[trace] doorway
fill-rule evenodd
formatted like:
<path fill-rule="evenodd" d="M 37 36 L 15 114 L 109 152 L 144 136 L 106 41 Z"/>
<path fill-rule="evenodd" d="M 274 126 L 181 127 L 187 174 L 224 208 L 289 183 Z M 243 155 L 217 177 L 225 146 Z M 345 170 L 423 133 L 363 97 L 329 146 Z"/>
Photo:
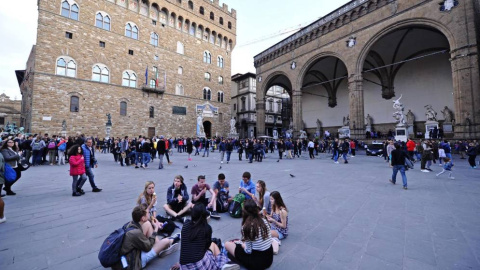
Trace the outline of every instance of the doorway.
<path fill-rule="evenodd" d="M 203 124 L 205 134 L 207 138 L 211 138 L 211 131 L 212 125 L 210 121 L 205 121 Z"/>
<path fill-rule="evenodd" d="M 155 127 L 149 127 L 148 130 L 148 138 L 153 138 L 155 135 Z"/>

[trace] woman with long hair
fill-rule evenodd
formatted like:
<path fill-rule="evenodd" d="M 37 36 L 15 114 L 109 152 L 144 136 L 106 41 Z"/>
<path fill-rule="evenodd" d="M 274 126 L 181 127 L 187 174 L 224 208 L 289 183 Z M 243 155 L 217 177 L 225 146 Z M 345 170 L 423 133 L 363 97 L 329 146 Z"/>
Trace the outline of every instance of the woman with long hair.
<path fill-rule="evenodd" d="M 157 197 L 155 191 L 155 183 L 152 181 L 147 181 L 144 186 L 144 190 L 139 196 L 137 200 L 137 205 L 141 205 L 143 204 L 147 206 L 147 212 L 149 212 L 151 217 L 156 217 L 157 215 L 157 211 L 156 207 L 157 201 Z"/>
<path fill-rule="evenodd" d="M 288 234 L 288 211 L 279 192 L 274 190 L 270 195 L 270 200 L 272 207 L 272 211 L 271 215 L 267 217 L 268 220 L 271 224 L 271 234 L 274 238 L 280 245 L 280 240 L 285 238 Z"/>
<path fill-rule="evenodd" d="M 6 164 L 10 165 L 14 169 L 16 173 L 16 178 L 13 182 L 9 182 L 5 181 L 5 185 L 4 189 L 7 195 L 17 195 L 11 189 L 12 185 L 19 180 L 21 176 L 20 163 L 22 151 L 20 151 L 18 147 L 15 143 L 14 140 L 9 138 L 5 140 L 0 150 L 0 151 L 4 158 Z"/>
<path fill-rule="evenodd" d="M 173 266 L 173 269 L 179 269 L 186 270 L 190 269 L 203 270 L 211 270 L 240 269 L 239 265 L 231 264 L 227 264 L 228 258 L 225 254 L 221 253 L 219 248 L 216 243 L 212 242 L 212 229 L 207 220 L 208 214 L 205 207 L 206 206 L 201 203 L 194 205 L 191 214 L 192 220 L 186 220 L 182 229 L 181 238 L 180 265 Z"/>
<path fill-rule="evenodd" d="M 253 198 L 260 210 L 261 209 L 264 216 L 268 215 L 266 214 L 270 215 L 271 211 L 270 192 L 268 191 L 267 190 L 265 182 L 262 180 L 258 180 L 256 184 L 256 196 Z"/>
<path fill-rule="evenodd" d="M 242 226 L 241 230 L 242 236 L 242 241 L 230 241 L 225 243 L 225 247 L 230 254 L 246 268 L 252 270 L 261 270 L 269 268 L 273 261 L 273 257 L 272 238 L 270 228 L 266 219 L 262 218 L 259 213 L 257 204 L 252 200 L 246 200 L 244 204 Z"/>
<path fill-rule="evenodd" d="M 72 177 L 72 196 L 80 196 L 85 194 L 82 188 L 87 179 L 86 174 L 85 166 L 85 162 L 82 147 L 79 145 L 73 145 L 68 151 L 70 170 L 70 174 Z"/>
<path fill-rule="evenodd" d="M 187 138 L 186 141 L 186 151 L 188 154 L 188 161 L 189 161 L 193 160 L 191 158 L 191 154 L 193 151 L 193 144 L 191 138 Z"/>

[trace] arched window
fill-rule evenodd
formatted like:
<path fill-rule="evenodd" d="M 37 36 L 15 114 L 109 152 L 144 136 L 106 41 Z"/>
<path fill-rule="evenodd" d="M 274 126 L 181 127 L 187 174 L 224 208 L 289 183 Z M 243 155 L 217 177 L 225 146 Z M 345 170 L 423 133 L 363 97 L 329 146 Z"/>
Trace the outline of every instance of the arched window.
<path fill-rule="evenodd" d="M 221 68 L 224 68 L 224 60 L 222 56 L 218 56 L 217 59 L 217 66 Z"/>
<path fill-rule="evenodd" d="M 224 100 L 224 93 L 220 91 L 219 93 L 218 91 L 217 100 L 218 102 L 222 102 L 223 104 Z"/>
<path fill-rule="evenodd" d="M 123 101 L 121 101 L 120 104 L 120 115 L 122 116 L 126 116 L 127 114 L 127 102 Z"/>
<path fill-rule="evenodd" d="M 61 14 L 64 18 L 65 17 L 78 21 L 79 13 L 79 8 L 78 4 L 72 1 L 70 1 L 74 3 L 70 5 L 68 1 L 66 0 L 64 0 L 62 3 Z"/>
<path fill-rule="evenodd" d="M 199 13 L 203 15 L 204 15 L 204 8 L 201 6 L 199 9 Z"/>
<path fill-rule="evenodd" d="M 134 24 L 129 22 L 129 23 L 126 24 L 125 29 L 125 35 L 130 38 L 138 40 L 138 27 Z"/>
<path fill-rule="evenodd" d="M 184 47 L 183 43 L 182 43 L 179 41 L 177 41 L 177 53 L 182 54 L 184 54 Z"/>
<path fill-rule="evenodd" d="M 122 77 L 122 86 L 132 87 L 135 88 L 136 86 L 137 77 L 135 73 L 132 71 L 124 71 Z"/>
<path fill-rule="evenodd" d="M 179 66 L 178 69 L 178 74 L 182 75 L 183 73 L 183 67 Z"/>
<path fill-rule="evenodd" d="M 154 31 L 152 34 L 151 32 L 150 43 L 150 44 L 156 47 L 158 46 L 158 36 Z"/>
<path fill-rule="evenodd" d="M 210 19 L 213 20 L 215 19 L 214 14 L 213 12 L 210 12 Z"/>
<path fill-rule="evenodd" d="M 102 12 L 98 12 L 96 16 L 96 27 L 109 31 L 110 31 L 110 16 L 107 14 Z"/>
<path fill-rule="evenodd" d="M 71 77 L 76 77 L 76 63 L 72 60 L 70 60 L 67 65 L 66 76 Z"/>
<path fill-rule="evenodd" d="M 222 26 L 224 23 L 223 19 L 221 16 L 219 19 L 219 22 Z"/>
<path fill-rule="evenodd" d="M 164 8 L 160 11 L 159 16 L 160 19 L 159 19 L 162 24 L 167 24 L 167 17 L 168 11 Z"/>
<path fill-rule="evenodd" d="M 175 94 L 178 95 L 184 95 L 184 90 L 183 85 L 179 84 L 178 85 L 177 83 L 176 88 Z"/>
<path fill-rule="evenodd" d="M 214 31 L 213 30 L 210 36 L 210 43 L 215 44 L 216 32 Z"/>
<path fill-rule="evenodd" d="M 150 88 L 156 88 L 156 80 L 152 79 L 151 79 L 149 84 Z"/>
<path fill-rule="evenodd" d="M 211 64 L 211 53 L 207 51 L 205 51 L 203 57 L 203 61 L 206 63 Z"/>
<path fill-rule="evenodd" d="M 204 76 L 205 77 L 205 81 L 210 81 L 211 79 L 211 74 L 207 72 L 206 72 Z"/>
<path fill-rule="evenodd" d="M 190 35 L 195 36 L 195 31 L 196 25 L 195 23 L 191 23 L 189 33 Z"/>
<path fill-rule="evenodd" d="M 230 22 L 228 22 L 228 28 L 231 29 L 232 29 L 232 23 Z"/>
<path fill-rule="evenodd" d="M 193 10 L 194 9 L 194 5 L 192 1 L 188 1 L 188 5 L 189 9 Z"/>
<path fill-rule="evenodd" d="M 109 72 L 108 68 L 104 65 L 100 64 L 97 64 L 93 67 L 92 72 L 92 80 L 95 81 L 99 82 L 108 83 L 109 81 Z"/>
<path fill-rule="evenodd" d="M 154 118 L 155 113 L 154 108 L 155 107 L 151 106 L 149 108 L 149 118 Z"/>
<path fill-rule="evenodd" d="M 219 76 L 218 78 L 218 82 L 219 84 L 223 84 L 223 80 L 224 81 L 222 76 Z"/>
<path fill-rule="evenodd" d="M 206 100 L 211 100 L 211 90 L 208 88 L 204 88 L 203 91 L 203 99 Z"/>
<path fill-rule="evenodd" d="M 79 97 L 77 96 L 71 96 L 70 99 L 70 112 L 79 112 Z"/>
<path fill-rule="evenodd" d="M 57 60 L 56 73 L 58 75 L 66 76 L 66 61 L 62 58 L 61 58 Z"/>

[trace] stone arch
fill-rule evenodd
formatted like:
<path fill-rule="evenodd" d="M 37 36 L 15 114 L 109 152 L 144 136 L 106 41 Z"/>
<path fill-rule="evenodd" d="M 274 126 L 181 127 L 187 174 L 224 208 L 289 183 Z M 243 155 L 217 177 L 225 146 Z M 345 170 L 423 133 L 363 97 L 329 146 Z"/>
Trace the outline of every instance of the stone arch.
<path fill-rule="evenodd" d="M 275 71 L 267 76 L 261 90 L 264 96 L 266 92 L 267 92 L 269 88 L 275 85 L 278 85 L 284 88 L 290 95 L 292 94 L 293 86 L 292 81 L 286 73 L 282 71 Z"/>
<path fill-rule="evenodd" d="M 344 57 L 339 54 L 335 52 L 329 51 L 326 52 L 322 52 L 309 59 L 302 67 L 299 71 L 296 83 L 297 88 L 300 89 L 306 73 L 311 66 L 313 64 L 318 60 L 322 58 L 329 57 L 334 57 L 339 59 L 347 66 L 347 70 L 350 75 L 351 71 L 348 68 L 347 63 Z"/>

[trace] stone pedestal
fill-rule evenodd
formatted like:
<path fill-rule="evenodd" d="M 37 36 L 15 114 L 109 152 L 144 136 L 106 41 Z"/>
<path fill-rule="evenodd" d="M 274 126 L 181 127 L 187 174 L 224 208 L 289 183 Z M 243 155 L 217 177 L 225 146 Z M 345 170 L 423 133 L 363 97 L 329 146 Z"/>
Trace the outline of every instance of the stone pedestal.
<path fill-rule="evenodd" d="M 444 134 L 454 133 L 453 132 L 453 127 L 452 123 L 443 123 L 443 130 Z"/>
<path fill-rule="evenodd" d="M 341 139 L 345 138 L 349 138 L 350 136 L 350 128 L 348 126 L 344 126 L 339 129 L 338 128 L 339 138 Z"/>
<path fill-rule="evenodd" d="M 237 133 L 229 133 L 228 136 L 228 138 L 233 138 L 238 139 L 239 138 L 239 134 Z"/>
<path fill-rule="evenodd" d="M 369 125 L 367 125 L 365 131 L 366 132 L 371 132 L 372 131 L 372 127 Z"/>
<path fill-rule="evenodd" d="M 397 126 L 395 129 L 395 140 L 398 141 L 406 142 L 408 138 L 409 133 L 408 132 L 408 128 L 404 126 Z"/>
<path fill-rule="evenodd" d="M 427 121 L 425 124 L 426 129 L 425 134 L 425 139 L 431 139 L 430 136 L 430 130 L 432 130 L 432 132 L 435 127 L 438 129 L 439 125 L 438 127 L 438 122 L 436 121 Z"/>
<path fill-rule="evenodd" d="M 107 125 L 106 128 L 106 138 L 110 138 L 110 134 L 111 130 L 112 127 L 109 125 Z"/>
<path fill-rule="evenodd" d="M 411 136 L 415 134 L 414 128 L 413 125 L 409 125 L 411 126 L 407 126 L 407 131 L 409 136 Z"/>

